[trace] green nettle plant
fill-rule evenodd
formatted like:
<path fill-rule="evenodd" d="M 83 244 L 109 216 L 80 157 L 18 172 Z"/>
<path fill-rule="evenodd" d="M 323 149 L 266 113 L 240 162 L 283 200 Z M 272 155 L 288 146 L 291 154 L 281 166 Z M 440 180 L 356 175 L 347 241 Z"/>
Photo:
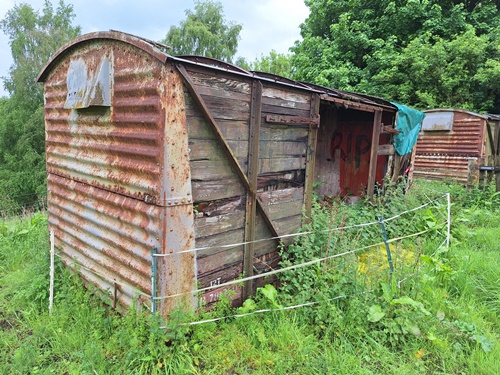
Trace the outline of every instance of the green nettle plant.
<path fill-rule="evenodd" d="M 191 312 L 175 311 L 165 320 L 146 311 L 140 312 L 134 307 L 124 315 L 117 314 L 96 291 L 87 288 L 57 260 L 53 312 L 48 314 L 48 236 L 46 215 L 38 214 L 22 219 L 0 221 L 0 373 L 38 374 L 42 373 L 231 374 L 321 374 L 328 373 L 351 374 L 436 374 L 445 373 L 496 374 L 500 357 L 498 334 L 500 310 L 500 267 L 498 261 L 500 226 L 499 195 L 487 189 L 471 189 L 449 184 L 416 181 L 408 193 L 396 185 L 387 187 L 386 195 L 350 206 L 341 201 L 315 202 L 313 220 L 291 246 L 282 249 L 283 266 L 296 265 L 318 259 L 314 264 L 281 273 L 277 284 L 258 288 L 255 296 L 236 309 L 231 306 L 231 296 L 223 296 L 220 302 L 206 311 Z M 440 198 L 444 192 L 450 192 L 452 199 L 451 247 L 443 245 L 447 212 L 446 198 Z M 393 265 L 391 270 L 378 216 L 383 216 Z M 362 223 L 373 223 L 367 226 L 347 228 Z M 402 214 L 425 203 L 430 205 Z M 420 235 L 392 241 L 416 233 Z"/>

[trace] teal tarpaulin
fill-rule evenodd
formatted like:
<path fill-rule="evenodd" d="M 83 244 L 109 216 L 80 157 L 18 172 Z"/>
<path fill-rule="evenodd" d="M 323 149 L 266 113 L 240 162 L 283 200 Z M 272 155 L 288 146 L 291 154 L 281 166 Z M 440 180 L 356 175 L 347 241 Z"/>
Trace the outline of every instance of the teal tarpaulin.
<path fill-rule="evenodd" d="M 390 103 L 398 107 L 398 118 L 396 128 L 400 133 L 394 138 L 394 146 L 397 153 L 402 156 L 411 152 L 417 140 L 418 136 L 425 114 L 419 111 L 397 103 Z"/>

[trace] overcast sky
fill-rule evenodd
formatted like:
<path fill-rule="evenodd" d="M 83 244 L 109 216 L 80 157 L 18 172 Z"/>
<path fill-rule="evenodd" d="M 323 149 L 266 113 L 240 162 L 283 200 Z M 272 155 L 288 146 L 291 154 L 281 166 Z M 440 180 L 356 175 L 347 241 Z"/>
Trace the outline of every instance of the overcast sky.
<path fill-rule="evenodd" d="M 242 56 L 252 61 L 262 55 L 266 55 L 273 49 L 281 53 L 287 53 L 289 48 L 300 38 L 299 26 L 308 16 L 309 10 L 304 4 L 303 0 L 220 0 L 224 8 L 225 19 L 243 25 L 236 57 Z M 114 29 L 134 34 L 154 40 L 159 40 L 164 38 L 171 25 L 179 25 L 180 21 L 185 20 L 185 9 L 195 9 L 193 0 L 76 0 L 65 0 L 66 4 L 72 4 L 76 16 L 72 24 L 81 26 L 83 34 L 96 31 L 103 31 Z M 12 60 L 7 37 L 0 30 L 0 77 L 7 76 Z M 28 3 L 36 10 L 42 10 L 44 0 L 0 0 L 0 19 L 3 19 L 7 11 L 20 3 Z M 2 81 L 0 87 L 0 96 L 6 95 Z M 57 7 L 59 0 L 51 0 L 53 7 Z"/>

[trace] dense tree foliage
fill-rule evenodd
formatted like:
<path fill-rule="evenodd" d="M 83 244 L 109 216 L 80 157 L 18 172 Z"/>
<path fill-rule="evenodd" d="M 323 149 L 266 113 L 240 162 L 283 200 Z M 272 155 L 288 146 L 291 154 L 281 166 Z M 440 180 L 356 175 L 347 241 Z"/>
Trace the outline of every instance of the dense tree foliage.
<path fill-rule="evenodd" d="M 45 176 L 43 87 L 34 82 L 41 69 L 55 51 L 68 41 L 79 35 L 81 28 L 72 26 L 74 15 L 72 6 L 60 1 L 56 9 L 46 0 L 41 12 L 36 11 L 28 4 L 18 4 L 8 11 L 4 19 L 0 21 L 0 28 L 9 38 L 13 60 L 8 77 L 4 78 L 4 86 L 10 94 L 10 98 L 2 98 L 0 102 L 0 196 L 28 196 L 34 193 L 44 194 L 45 188 Z"/>
<path fill-rule="evenodd" d="M 374 94 L 421 108 L 451 106 L 481 111 L 500 112 L 500 90 L 494 79 L 500 75 L 500 12 L 499 1 L 412 0 L 408 1 L 380 0 L 353 0 L 343 1 L 305 0 L 312 13 L 301 26 L 302 40 L 293 47 L 293 63 L 297 71 L 296 78 L 332 87 Z"/>
<path fill-rule="evenodd" d="M 267 55 L 261 55 L 260 59 L 256 59 L 252 62 L 248 62 L 245 58 L 239 57 L 235 64 L 245 69 L 253 71 L 257 71 L 275 74 L 283 76 L 289 78 L 293 76 L 293 69 L 291 61 L 291 55 L 279 53 L 273 50 Z"/>
<path fill-rule="evenodd" d="M 239 36 L 242 26 L 232 22 L 228 22 L 224 19 L 223 8 L 221 3 L 217 1 L 209 1 L 195 0 L 195 11 L 186 10 L 186 19 L 180 23 L 180 26 L 171 26 L 165 38 L 162 42 L 172 47 L 171 53 L 175 55 L 199 55 L 218 59 L 231 62 L 237 50 Z"/>

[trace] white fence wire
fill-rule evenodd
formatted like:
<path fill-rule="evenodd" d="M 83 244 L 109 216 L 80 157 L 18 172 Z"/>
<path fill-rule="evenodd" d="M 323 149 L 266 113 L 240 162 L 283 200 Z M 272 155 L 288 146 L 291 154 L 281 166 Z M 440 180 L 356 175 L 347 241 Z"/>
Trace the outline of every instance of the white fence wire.
<path fill-rule="evenodd" d="M 153 301 L 160 301 L 186 295 L 197 295 L 200 293 L 243 283 L 247 281 L 263 278 L 289 271 L 317 264 L 332 259 L 338 258 L 357 253 L 363 250 L 384 245 L 386 242 L 382 241 L 339 253 L 292 265 L 256 275 L 236 279 L 223 283 L 193 290 L 188 292 L 174 294 L 166 296 L 152 296 L 137 289 L 137 294 L 147 297 Z M 200 321 L 185 323 L 183 324 L 194 325 L 218 321 L 230 318 L 236 318 L 268 312 L 292 310 L 303 307 L 312 306 L 321 303 L 348 297 L 347 295 L 341 295 L 322 301 L 314 301 L 276 309 L 262 309 L 243 314 L 237 314 Z M 450 212 L 450 198 L 449 193 L 416 207 L 402 212 L 384 220 L 385 223 L 396 219 L 406 214 L 417 211 L 435 203 L 444 197 L 447 197 L 447 211 L 446 226 L 447 228 L 446 237 L 439 246 L 438 249 L 444 245 L 449 246 L 450 236 L 450 225 L 451 221 Z M 252 242 L 255 243 L 286 238 L 311 235 L 317 233 L 325 233 L 349 229 L 366 227 L 373 225 L 380 225 L 379 221 L 371 222 L 339 227 L 318 231 L 313 231 L 299 232 L 282 236 L 260 239 Z M 176 253 L 176 254 L 191 253 L 209 249 L 228 249 L 251 243 L 251 242 L 241 242 L 239 243 L 197 248 L 185 250 Z M 431 228 L 396 238 L 387 239 L 387 243 L 391 243 L 414 237 L 416 237 L 435 230 L 435 228 Z M 107 278 L 102 274 L 73 260 L 74 265 L 105 279 Z M 131 285 L 114 280 L 111 280 L 112 283 L 134 289 Z M 396 283 L 399 287 L 406 279 L 414 275 L 410 275 Z M 169 256 L 172 254 L 155 254 L 152 256 L 163 257 Z"/>

